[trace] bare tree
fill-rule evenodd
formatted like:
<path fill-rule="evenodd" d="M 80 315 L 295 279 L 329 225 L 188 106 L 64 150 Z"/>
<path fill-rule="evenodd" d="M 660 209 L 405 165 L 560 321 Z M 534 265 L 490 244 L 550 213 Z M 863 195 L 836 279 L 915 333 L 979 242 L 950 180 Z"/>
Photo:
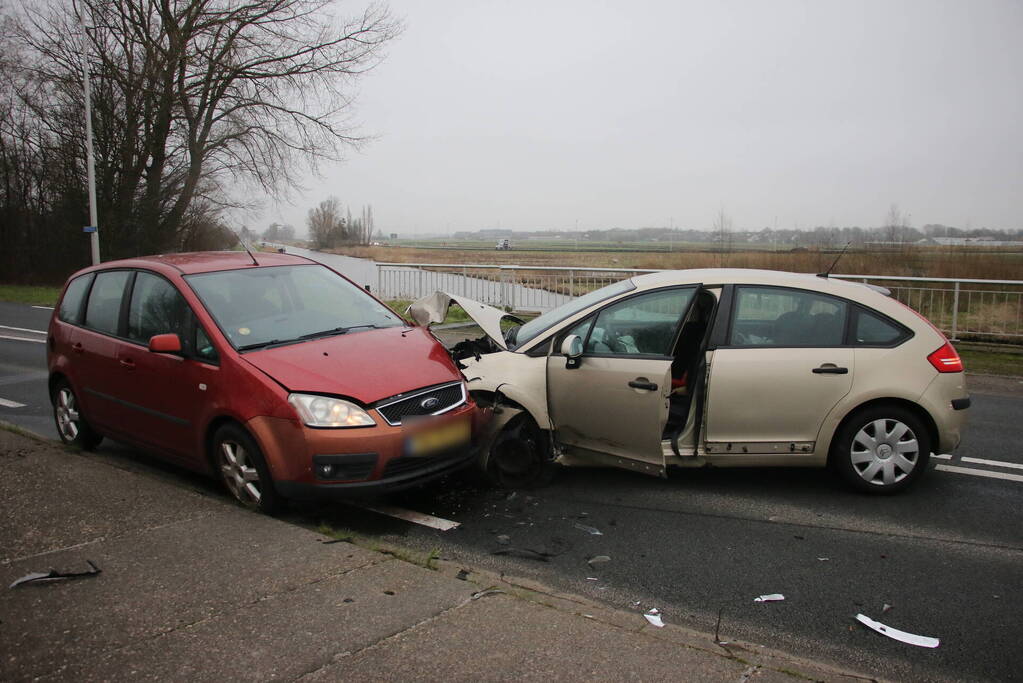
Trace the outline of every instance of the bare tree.
<path fill-rule="evenodd" d="M 81 34 L 78 16 L 90 27 L 84 38 L 92 63 L 101 220 L 106 253 L 162 251 L 179 245 L 188 210 L 197 200 L 209 207 L 236 205 L 227 189 L 239 182 L 254 183 L 269 195 L 281 195 L 292 185 L 298 166 L 341 157 L 345 149 L 363 141 L 348 126 L 351 84 L 379 61 L 381 49 L 401 28 L 385 7 L 375 4 L 353 18 L 337 19 L 330 14 L 332 0 L 78 0 L 72 8 L 62 5 L 34 13 L 19 35 L 34 54 L 34 72 L 48 87 L 54 109 L 79 115 Z M 77 136 L 80 126 L 68 126 L 65 135 Z"/>
<path fill-rule="evenodd" d="M 331 248 L 336 246 L 344 240 L 345 236 L 346 223 L 341 213 L 341 204 L 337 198 L 333 197 L 323 201 L 316 207 L 309 211 L 307 221 L 309 235 L 315 249 Z"/>
<path fill-rule="evenodd" d="M 885 219 L 883 230 L 886 242 L 893 246 L 903 247 L 909 228 L 909 223 L 908 214 L 902 212 L 897 204 L 893 203 L 890 207 Z"/>
<path fill-rule="evenodd" d="M 732 249 L 732 220 L 726 213 L 723 204 L 714 219 L 713 228 L 714 240 L 718 243 L 719 255 L 719 265 L 724 266 L 726 262 L 726 255 L 730 253 Z"/>

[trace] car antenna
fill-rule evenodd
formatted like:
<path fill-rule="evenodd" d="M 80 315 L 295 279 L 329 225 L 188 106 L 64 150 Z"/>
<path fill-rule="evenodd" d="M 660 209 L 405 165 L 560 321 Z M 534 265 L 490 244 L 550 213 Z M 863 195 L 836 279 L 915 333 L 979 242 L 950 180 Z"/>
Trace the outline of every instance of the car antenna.
<path fill-rule="evenodd" d="M 851 245 L 851 241 L 845 245 L 843 249 L 831 265 L 825 272 L 819 273 L 816 276 L 827 279 L 839 261 L 846 252 L 850 245 Z"/>
<path fill-rule="evenodd" d="M 239 243 L 247 253 L 252 260 L 254 265 L 259 266 L 260 265 L 246 243 L 237 233 L 232 230 L 236 237 Z"/>

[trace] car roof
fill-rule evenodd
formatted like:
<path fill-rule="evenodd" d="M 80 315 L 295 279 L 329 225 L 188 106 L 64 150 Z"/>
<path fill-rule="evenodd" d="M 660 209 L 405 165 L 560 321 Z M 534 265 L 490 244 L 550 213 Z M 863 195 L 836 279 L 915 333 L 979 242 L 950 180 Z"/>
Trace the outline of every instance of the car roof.
<path fill-rule="evenodd" d="M 754 269 L 728 268 L 707 268 L 683 270 L 662 271 L 636 276 L 631 279 L 637 289 L 642 290 L 678 284 L 701 283 L 707 286 L 730 284 L 765 285 L 810 289 L 848 298 L 861 299 L 865 297 L 872 300 L 877 293 L 860 283 L 832 278 L 821 277 L 813 274 Z"/>
<path fill-rule="evenodd" d="M 252 258 L 244 251 L 211 251 L 209 252 L 191 252 L 154 255 L 105 262 L 91 269 L 85 270 L 121 268 L 149 268 L 160 271 L 190 274 L 257 267 L 253 262 L 254 257 L 259 267 L 312 264 L 316 262 L 304 257 L 274 252 L 253 252 Z"/>

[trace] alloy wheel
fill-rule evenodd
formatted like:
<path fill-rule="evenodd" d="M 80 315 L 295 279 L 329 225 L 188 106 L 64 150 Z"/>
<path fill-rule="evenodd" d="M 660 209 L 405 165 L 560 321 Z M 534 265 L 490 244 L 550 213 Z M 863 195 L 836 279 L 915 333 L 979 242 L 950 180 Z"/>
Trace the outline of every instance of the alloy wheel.
<path fill-rule="evenodd" d="M 221 442 L 218 454 L 221 473 L 223 479 L 237 500 L 248 507 L 258 507 L 261 501 L 260 476 L 249 454 L 241 443 L 229 440 L 225 440 Z"/>
<path fill-rule="evenodd" d="M 74 393 L 67 387 L 63 387 L 58 392 L 56 409 L 56 419 L 61 435 L 66 442 L 73 442 L 78 437 L 80 430 L 79 422 L 80 418 Z"/>

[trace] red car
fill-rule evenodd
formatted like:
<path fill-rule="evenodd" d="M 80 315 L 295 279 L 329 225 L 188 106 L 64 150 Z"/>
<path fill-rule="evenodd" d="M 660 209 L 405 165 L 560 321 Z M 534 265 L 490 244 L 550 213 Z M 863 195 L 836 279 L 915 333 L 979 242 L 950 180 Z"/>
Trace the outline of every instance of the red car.
<path fill-rule="evenodd" d="M 470 462 L 483 415 L 469 396 L 464 379 L 446 351 L 425 328 L 412 326 L 374 297 L 328 267 L 301 257 L 274 253 L 219 252 L 175 254 L 109 262 L 71 275 L 50 323 L 48 335 L 49 384 L 58 432 L 64 442 L 91 450 L 104 436 L 149 450 L 189 468 L 218 475 L 243 505 L 271 513 L 283 500 L 398 489 L 436 478 Z"/>

